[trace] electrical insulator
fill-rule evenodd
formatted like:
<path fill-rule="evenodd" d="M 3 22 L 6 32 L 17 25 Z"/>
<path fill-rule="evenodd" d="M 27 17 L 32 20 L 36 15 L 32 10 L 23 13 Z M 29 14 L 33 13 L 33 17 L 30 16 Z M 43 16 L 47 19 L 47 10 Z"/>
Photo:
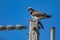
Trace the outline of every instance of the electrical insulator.
<path fill-rule="evenodd" d="M 7 30 L 7 27 L 5 25 L 1 25 L 0 28 L 0 30 Z"/>
<path fill-rule="evenodd" d="M 20 25 L 16 25 L 16 29 L 18 30 L 22 30 L 28 28 L 26 26 Z"/>
<path fill-rule="evenodd" d="M 12 30 L 16 29 L 14 25 L 8 25 L 7 28 L 7 30 Z"/>

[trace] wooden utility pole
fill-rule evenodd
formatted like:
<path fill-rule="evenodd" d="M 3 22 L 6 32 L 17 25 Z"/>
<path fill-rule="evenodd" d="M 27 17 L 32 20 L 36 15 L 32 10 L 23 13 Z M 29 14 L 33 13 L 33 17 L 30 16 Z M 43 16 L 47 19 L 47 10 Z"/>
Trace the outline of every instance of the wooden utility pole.
<path fill-rule="evenodd" d="M 39 36 L 38 25 L 38 20 L 30 20 L 30 24 L 29 35 L 29 40 L 39 40 Z"/>

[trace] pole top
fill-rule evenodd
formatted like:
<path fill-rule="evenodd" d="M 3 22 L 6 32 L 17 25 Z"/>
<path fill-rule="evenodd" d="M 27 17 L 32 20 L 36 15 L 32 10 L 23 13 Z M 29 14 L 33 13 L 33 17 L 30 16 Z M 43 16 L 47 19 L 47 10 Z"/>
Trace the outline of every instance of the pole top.
<path fill-rule="evenodd" d="M 53 30 L 51 29 L 55 29 L 55 27 L 51 27 L 50 29 Z"/>

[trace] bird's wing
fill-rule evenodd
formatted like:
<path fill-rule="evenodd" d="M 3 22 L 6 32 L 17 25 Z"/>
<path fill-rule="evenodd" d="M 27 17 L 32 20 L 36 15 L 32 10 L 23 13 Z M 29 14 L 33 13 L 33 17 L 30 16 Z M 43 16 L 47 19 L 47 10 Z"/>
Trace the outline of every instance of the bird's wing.
<path fill-rule="evenodd" d="M 32 16 L 35 16 L 40 17 L 38 16 L 43 15 L 39 12 L 34 12 L 33 11 Z"/>

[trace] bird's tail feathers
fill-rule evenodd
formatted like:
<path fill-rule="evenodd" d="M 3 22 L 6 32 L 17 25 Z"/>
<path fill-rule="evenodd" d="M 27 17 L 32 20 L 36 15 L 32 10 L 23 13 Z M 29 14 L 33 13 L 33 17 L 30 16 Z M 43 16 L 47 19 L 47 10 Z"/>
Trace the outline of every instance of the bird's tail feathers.
<path fill-rule="evenodd" d="M 51 15 L 48 15 L 45 17 L 50 18 L 51 18 Z"/>

